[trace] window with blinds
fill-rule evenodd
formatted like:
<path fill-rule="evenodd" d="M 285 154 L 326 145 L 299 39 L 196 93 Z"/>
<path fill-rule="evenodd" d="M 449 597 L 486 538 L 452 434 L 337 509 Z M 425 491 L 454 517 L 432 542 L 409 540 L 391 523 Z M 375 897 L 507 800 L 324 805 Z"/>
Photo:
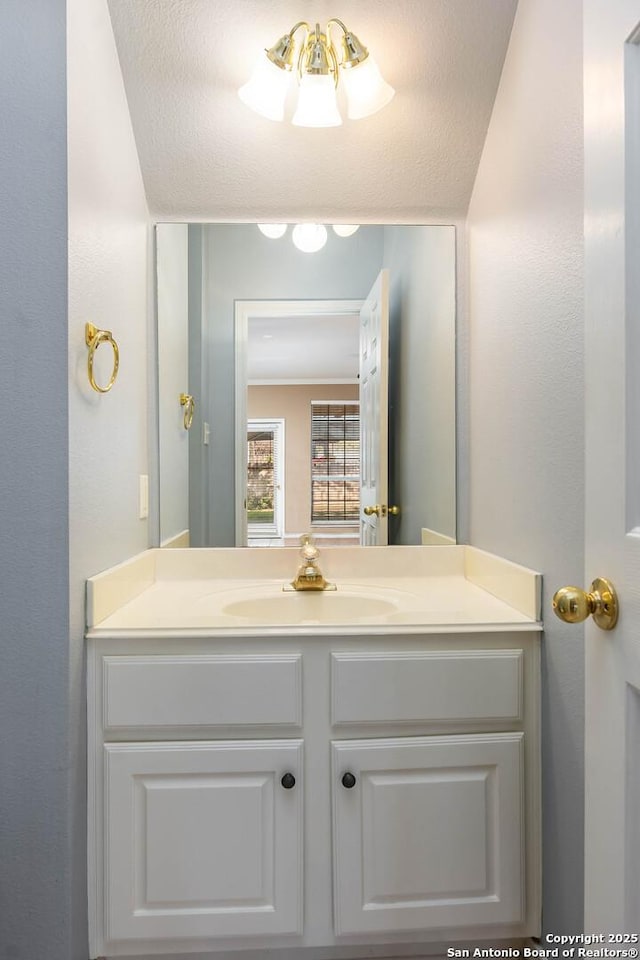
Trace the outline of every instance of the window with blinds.
<path fill-rule="evenodd" d="M 360 422 L 359 403 L 311 402 L 311 473 L 312 479 L 311 522 L 351 523 L 358 522 L 360 501 Z"/>

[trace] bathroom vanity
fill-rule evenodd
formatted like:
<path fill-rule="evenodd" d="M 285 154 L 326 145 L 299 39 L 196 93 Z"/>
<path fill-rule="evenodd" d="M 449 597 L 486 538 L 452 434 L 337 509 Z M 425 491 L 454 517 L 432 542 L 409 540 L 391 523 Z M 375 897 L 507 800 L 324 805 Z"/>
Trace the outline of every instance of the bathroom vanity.
<path fill-rule="evenodd" d="M 445 547 L 327 548 L 321 556 L 323 571 L 337 591 L 311 595 L 282 591 L 297 570 L 295 549 L 150 551 L 88 582 L 89 860 L 91 957 L 290 949 L 292 956 L 350 957 L 394 954 L 393 946 L 525 938 L 540 933 L 539 575 L 468 547 Z"/>

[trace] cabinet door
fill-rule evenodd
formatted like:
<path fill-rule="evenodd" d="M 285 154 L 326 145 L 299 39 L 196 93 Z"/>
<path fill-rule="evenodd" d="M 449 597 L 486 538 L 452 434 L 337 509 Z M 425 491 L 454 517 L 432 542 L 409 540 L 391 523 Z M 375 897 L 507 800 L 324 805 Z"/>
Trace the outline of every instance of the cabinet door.
<path fill-rule="evenodd" d="M 205 938 L 297 933 L 301 931 L 302 895 L 302 740 L 258 741 L 106 744 L 105 749 L 105 925 L 108 940 Z M 285 773 L 293 774 L 296 785 L 285 788 L 280 781 Z"/>
<path fill-rule="evenodd" d="M 495 734 L 333 742 L 332 747 L 334 814 L 334 913 L 336 934 L 422 930 L 519 921 L 523 918 L 524 869 L 523 804 L 523 734 Z"/>

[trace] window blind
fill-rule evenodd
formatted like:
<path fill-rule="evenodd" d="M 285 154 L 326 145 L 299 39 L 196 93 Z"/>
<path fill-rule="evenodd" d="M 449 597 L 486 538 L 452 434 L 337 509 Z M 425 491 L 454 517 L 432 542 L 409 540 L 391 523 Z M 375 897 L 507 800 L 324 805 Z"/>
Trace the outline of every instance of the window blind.
<path fill-rule="evenodd" d="M 312 522 L 352 523 L 359 521 L 360 491 L 360 424 L 359 403 L 326 403 L 311 401 L 311 432 Z"/>

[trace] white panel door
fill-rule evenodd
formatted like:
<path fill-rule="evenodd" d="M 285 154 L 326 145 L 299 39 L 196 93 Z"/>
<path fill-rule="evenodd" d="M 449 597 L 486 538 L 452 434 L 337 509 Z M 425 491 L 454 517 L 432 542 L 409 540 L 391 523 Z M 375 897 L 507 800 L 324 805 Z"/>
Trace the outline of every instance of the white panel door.
<path fill-rule="evenodd" d="M 206 938 L 300 933 L 302 918 L 302 741 L 205 742 L 109 744 L 105 746 L 105 817 L 110 826 L 105 843 L 105 922 L 107 940 Z M 281 783 L 283 775 L 292 773 L 296 784 L 287 788 Z"/>
<path fill-rule="evenodd" d="M 275 419 L 253 418 L 247 422 L 247 487 L 246 494 L 247 516 L 247 540 L 282 538 L 284 533 L 285 499 L 284 481 L 285 467 L 284 445 L 285 441 L 285 419 Z"/>
<path fill-rule="evenodd" d="M 387 499 L 388 495 L 388 366 L 389 344 L 389 271 L 385 269 L 378 276 L 360 311 L 360 420 L 361 476 L 360 492 L 361 524 L 360 542 L 364 545 L 386 545 L 388 541 Z M 378 507 L 378 513 L 365 514 L 363 509 Z"/>
<path fill-rule="evenodd" d="M 601 631 L 591 619 L 586 623 L 585 840 L 585 931 L 637 934 L 640 911 L 640 394 L 640 7 L 639 0 L 584 0 L 585 101 L 586 459 L 586 587 L 597 576 L 612 580 L 620 599 L 620 622 L 611 633 Z"/>
<path fill-rule="evenodd" d="M 382 933 L 517 922 L 524 917 L 523 776 L 523 733 L 409 738 L 332 742 L 334 817 L 335 934 Z"/>

